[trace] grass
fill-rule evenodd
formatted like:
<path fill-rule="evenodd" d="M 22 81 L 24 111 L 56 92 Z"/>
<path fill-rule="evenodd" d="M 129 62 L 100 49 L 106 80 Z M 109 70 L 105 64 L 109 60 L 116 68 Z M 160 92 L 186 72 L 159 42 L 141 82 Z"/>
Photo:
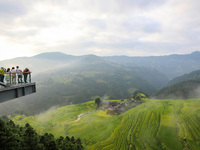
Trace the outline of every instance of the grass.
<path fill-rule="evenodd" d="M 16 116 L 12 119 L 15 123 L 23 125 L 27 122 L 31 124 L 36 129 L 38 133 L 43 134 L 47 132 L 52 133 L 57 137 L 62 136 L 72 136 L 81 138 L 83 144 L 86 149 L 105 150 L 122 150 L 137 149 L 141 150 L 146 149 L 151 150 L 155 149 L 159 150 L 163 149 L 170 150 L 177 149 L 175 150 L 184 149 L 193 149 L 195 150 L 200 148 L 200 99 L 176 100 L 159 100 L 145 99 L 145 102 L 135 107 L 120 115 L 107 115 L 106 110 L 95 110 L 96 106 L 93 101 L 75 105 L 70 105 L 49 110 L 40 115 L 27 117 L 21 116 Z M 75 122 L 67 123 L 68 122 L 76 120 L 78 115 L 89 111 L 90 113 L 83 115 L 79 121 Z"/>

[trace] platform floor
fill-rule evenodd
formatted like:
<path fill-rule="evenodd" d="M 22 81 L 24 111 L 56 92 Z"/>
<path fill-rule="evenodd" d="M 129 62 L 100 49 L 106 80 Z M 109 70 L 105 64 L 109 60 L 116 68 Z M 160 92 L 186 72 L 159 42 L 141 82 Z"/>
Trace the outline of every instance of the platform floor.
<path fill-rule="evenodd" d="M 20 83 L 18 84 L 17 84 L 9 86 L 3 87 L 5 86 L 0 86 L 0 103 L 9 100 L 20 97 L 30 94 L 35 93 L 36 91 L 36 83 Z"/>

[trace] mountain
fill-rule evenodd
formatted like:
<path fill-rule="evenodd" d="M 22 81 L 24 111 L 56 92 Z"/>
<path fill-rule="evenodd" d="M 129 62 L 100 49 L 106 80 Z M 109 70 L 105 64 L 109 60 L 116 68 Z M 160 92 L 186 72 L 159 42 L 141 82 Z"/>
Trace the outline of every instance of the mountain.
<path fill-rule="evenodd" d="M 0 114 L 5 114 L 6 111 L 10 113 L 18 110 L 22 110 L 30 114 L 35 114 L 48 109 L 53 106 L 61 106 L 69 104 L 73 104 L 85 102 L 93 99 L 95 96 L 106 97 L 110 99 L 115 99 L 126 98 L 133 93 L 138 90 L 142 91 L 147 94 L 150 95 L 166 84 L 168 80 L 163 74 L 155 70 L 142 67 L 129 67 L 111 62 L 108 61 L 101 57 L 93 55 L 78 56 L 74 56 L 66 55 L 62 53 L 45 53 L 33 57 L 27 58 L 23 58 L 10 60 L 21 66 L 27 64 L 31 65 L 32 74 L 33 78 L 32 81 L 36 81 L 36 93 L 25 97 L 23 97 L 0 105 Z M 29 63 L 19 64 L 21 60 L 27 60 Z M 6 107 L 9 106 L 9 109 Z"/>
<path fill-rule="evenodd" d="M 154 94 L 152 97 L 159 99 L 184 99 L 195 98 L 199 98 L 200 96 L 200 80 L 187 80 L 189 81 L 185 81 L 166 87 L 163 88 Z"/>
<path fill-rule="evenodd" d="M 195 98 L 199 98 L 200 96 L 200 70 L 196 70 L 188 74 L 184 74 L 184 75 L 173 79 L 167 83 L 166 87 L 163 88 L 156 92 L 153 96 L 157 97 L 155 98 L 168 99 L 182 99 Z"/>
<path fill-rule="evenodd" d="M 8 60 L 5 60 L 0 62 L 3 67 L 16 67 L 17 65 L 20 66 L 21 69 L 28 68 L 33 72 L 33 76 L 37 76 L 37 74 L 51 70 L 52 70 L 55 68 L 61 68 L 65 66 L 65 65 L 76 61 L 80 58 L 77 56 L 66 55 L 66 54 L 58 52 L 50 52 L 48 53 L 42 53 L 38 55 L 36 55 L 32 57 L 20 57 Z"/>
<path fill-rule="evenodd" d="M 136 66 L 141 67 L 152 68 L 166 75 L 169 79 L 173 79 L 174 78 L 193 71 L 196 70 L 200 69 L 200 54 L 199 50 L 194 52 L 190 54 L 180 55 L 175 54 L 167 56 L 160 56 L 140 57 L 135 57 L 121 56 L 117 56 L 105 57 L 105 59 L 115 63 L 122 64 L 128 66 Z"/>
<path fill-rule="evenodd" d="M 189 80 L 200 80 L 200 70 L 197 70 L 190 73 L 182 75 L 184 76 L 177 77 L 171 80 L 167 83 L 167 87 L 168 86 L 178 83 Z"/>
<path fill-rule="evenodd" d="M 51 70 L 54 68 L 61 68 L 68 64 L 80 61 L 85 59 L 86 60 L 89 58 L 94 60 L 95 59 L 101 59 L 105 61 L 130 67 L 138 67 L 138 68 L 142 67 L 157 71 L 161 73 L 166 76 L 170 80 L 174 78 L 191 72 L 200 69 L 200 51 L 196 51 L 190 54 L 180 55 L 175 54 L 164 56 L 158 56 L 140 57 L 118 56 L 100 57 L 93 55 L 76 56 L 68 55 L 58 52 L 54 52 L 44 53 L 31 57 L 22 57 L 8 60 L 0 61 L 1 65 L 6 67 L 10 67 L 18 65 L 22 68 L 29 67 L 33 71 L 35 75 L 41 72 L 45 72 L 46 71 Z"/>
<path fill-rule="evenodd" d="M 52 60 L 58 60 L 63 61 L 61 60 L 66 61 L 76 58 L 76 56 L 68 55 L 65 54 L 60 52 L 45 52 L 47 53 L 43 53 L 33 56 L 32 58 L 40 59 L 49 60 L 49 59 Z"/>
<path fill-rule="evenodd" d="M 136 90 L 139 90 L 151 95 L 166 85 L 169 79 L 180 74 L 182 75 L 186 73 L 190 70 L 193 70 L 200 67 L 199 60 L 200 52 L 195 52 L 191 54 L 183 55 L 156 56 L 152 57 L 133 57 L 123 56 L 99 57 L 94 55 L 74 56 L 58 52 L 53 52 L 49 53 L 44 53 L 31 57 L 22 57 L 9 60 L 5 60 L 0 62 L 3 67 L 10 67 L 18 65 L 22 68 L 28 67 L 32 72 L 32 81 L 36 81 L 37 90 L 36 94 L 31 95 L 1 104 L 0 109 L 0 114 L 6 114 L 18 110 L 22 110 L 31 114 L 39 113 L 48 109 L 53 106 L 62 106 L 68 104 L 85 102 L 91 100 L 94 96 L 108 97 L 112 99 L 126 98 Z"/>

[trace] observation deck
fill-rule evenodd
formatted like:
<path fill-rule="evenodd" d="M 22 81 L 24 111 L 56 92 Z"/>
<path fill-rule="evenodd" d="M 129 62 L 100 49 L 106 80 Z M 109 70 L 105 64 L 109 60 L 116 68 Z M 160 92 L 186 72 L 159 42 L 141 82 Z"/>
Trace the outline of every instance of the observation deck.
<path fill-rule="evenodd" d="M 18 78 L 16 74 L 16 80 L 13 84 L 13 79 L 11 83 L 11 80 L 8 83 L 7 83 L 4 78 L 4 82 L 0 82 L 0 103 L 17 98 L 30 94 L 35 93 L 36 91 L 36 83 L 31 83 L 31 75 L 28 75 L 27 82 L 28 83 L 24 83 L 22 79 L 22 83 L 17 83 Z M 10 78 L 11 79 L 11 76 Z M 22 78 L 23 80 L 23 77 Z"/>

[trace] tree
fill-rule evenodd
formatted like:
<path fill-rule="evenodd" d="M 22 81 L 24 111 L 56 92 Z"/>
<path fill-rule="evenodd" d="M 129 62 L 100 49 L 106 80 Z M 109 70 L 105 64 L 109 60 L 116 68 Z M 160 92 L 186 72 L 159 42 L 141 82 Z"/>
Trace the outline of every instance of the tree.
<path fill-rule="evenodd" d="M 23 150 L 67 150 L 65 149 L 74 150 L 82 150 L 83 146 L 81 145 L 81 141 L 79 138 L 75 139 L 73 135 L 70 139 L 67 135 L 66 138 L 65 138 L 61 136 L 57 139 L 55 139 L 53 134 L 49 133 L 51 134 L 45 133 L 44 135 L 40 135 L 36 133 L 35 129 L 32 128 L 30 124 L 27 123 L 24 127 L 17 125 L 11 120 L 5 119 L 6 120 L 2 120 L 0 117 L 0 149 L 5 150 L 14 150 L 18 149 Z"/>
<path fill-rule="evenodd" d="M 20 144 L 21 140 L 22 142 L 21 138 L 18 133 L 19 131 L 19 129 L 15 126 L 13 121 L 6 122 L 0 119 L 0 144 L 1 149 L 10 149 L 8 150 L 20 149 L 21 145 Z"/>
<path fill-rule="evenodd" d="M 101 99 L 99 97 L 95 99 L 95 103 L 97 104 L 97 107 L 98 109 L 101 104 Z"/>
<path fill-rule="evenodd" d="M 61 136 L 56 140 L 57 145 L 61 148 L 62 148 L 64 142 L 64 138 L 65 137 Z"/>
<path fill-rule="evenodd" d="M 71 137 L 71 141 L 74 145 L 76 142 L 74 136 Z"/>
<path fill-rule="evenodd" d="M 25 129 L 23 137 L 24 141 L 23 139 L 24 142 L 22 143 L 24 144 L 23 147 L 24 149 L 28 149 L 37 150 L 39 149 L 39 136 L 36 132 L 30 125 L 30 124 L 27 123 L 25 126 Z"/>

